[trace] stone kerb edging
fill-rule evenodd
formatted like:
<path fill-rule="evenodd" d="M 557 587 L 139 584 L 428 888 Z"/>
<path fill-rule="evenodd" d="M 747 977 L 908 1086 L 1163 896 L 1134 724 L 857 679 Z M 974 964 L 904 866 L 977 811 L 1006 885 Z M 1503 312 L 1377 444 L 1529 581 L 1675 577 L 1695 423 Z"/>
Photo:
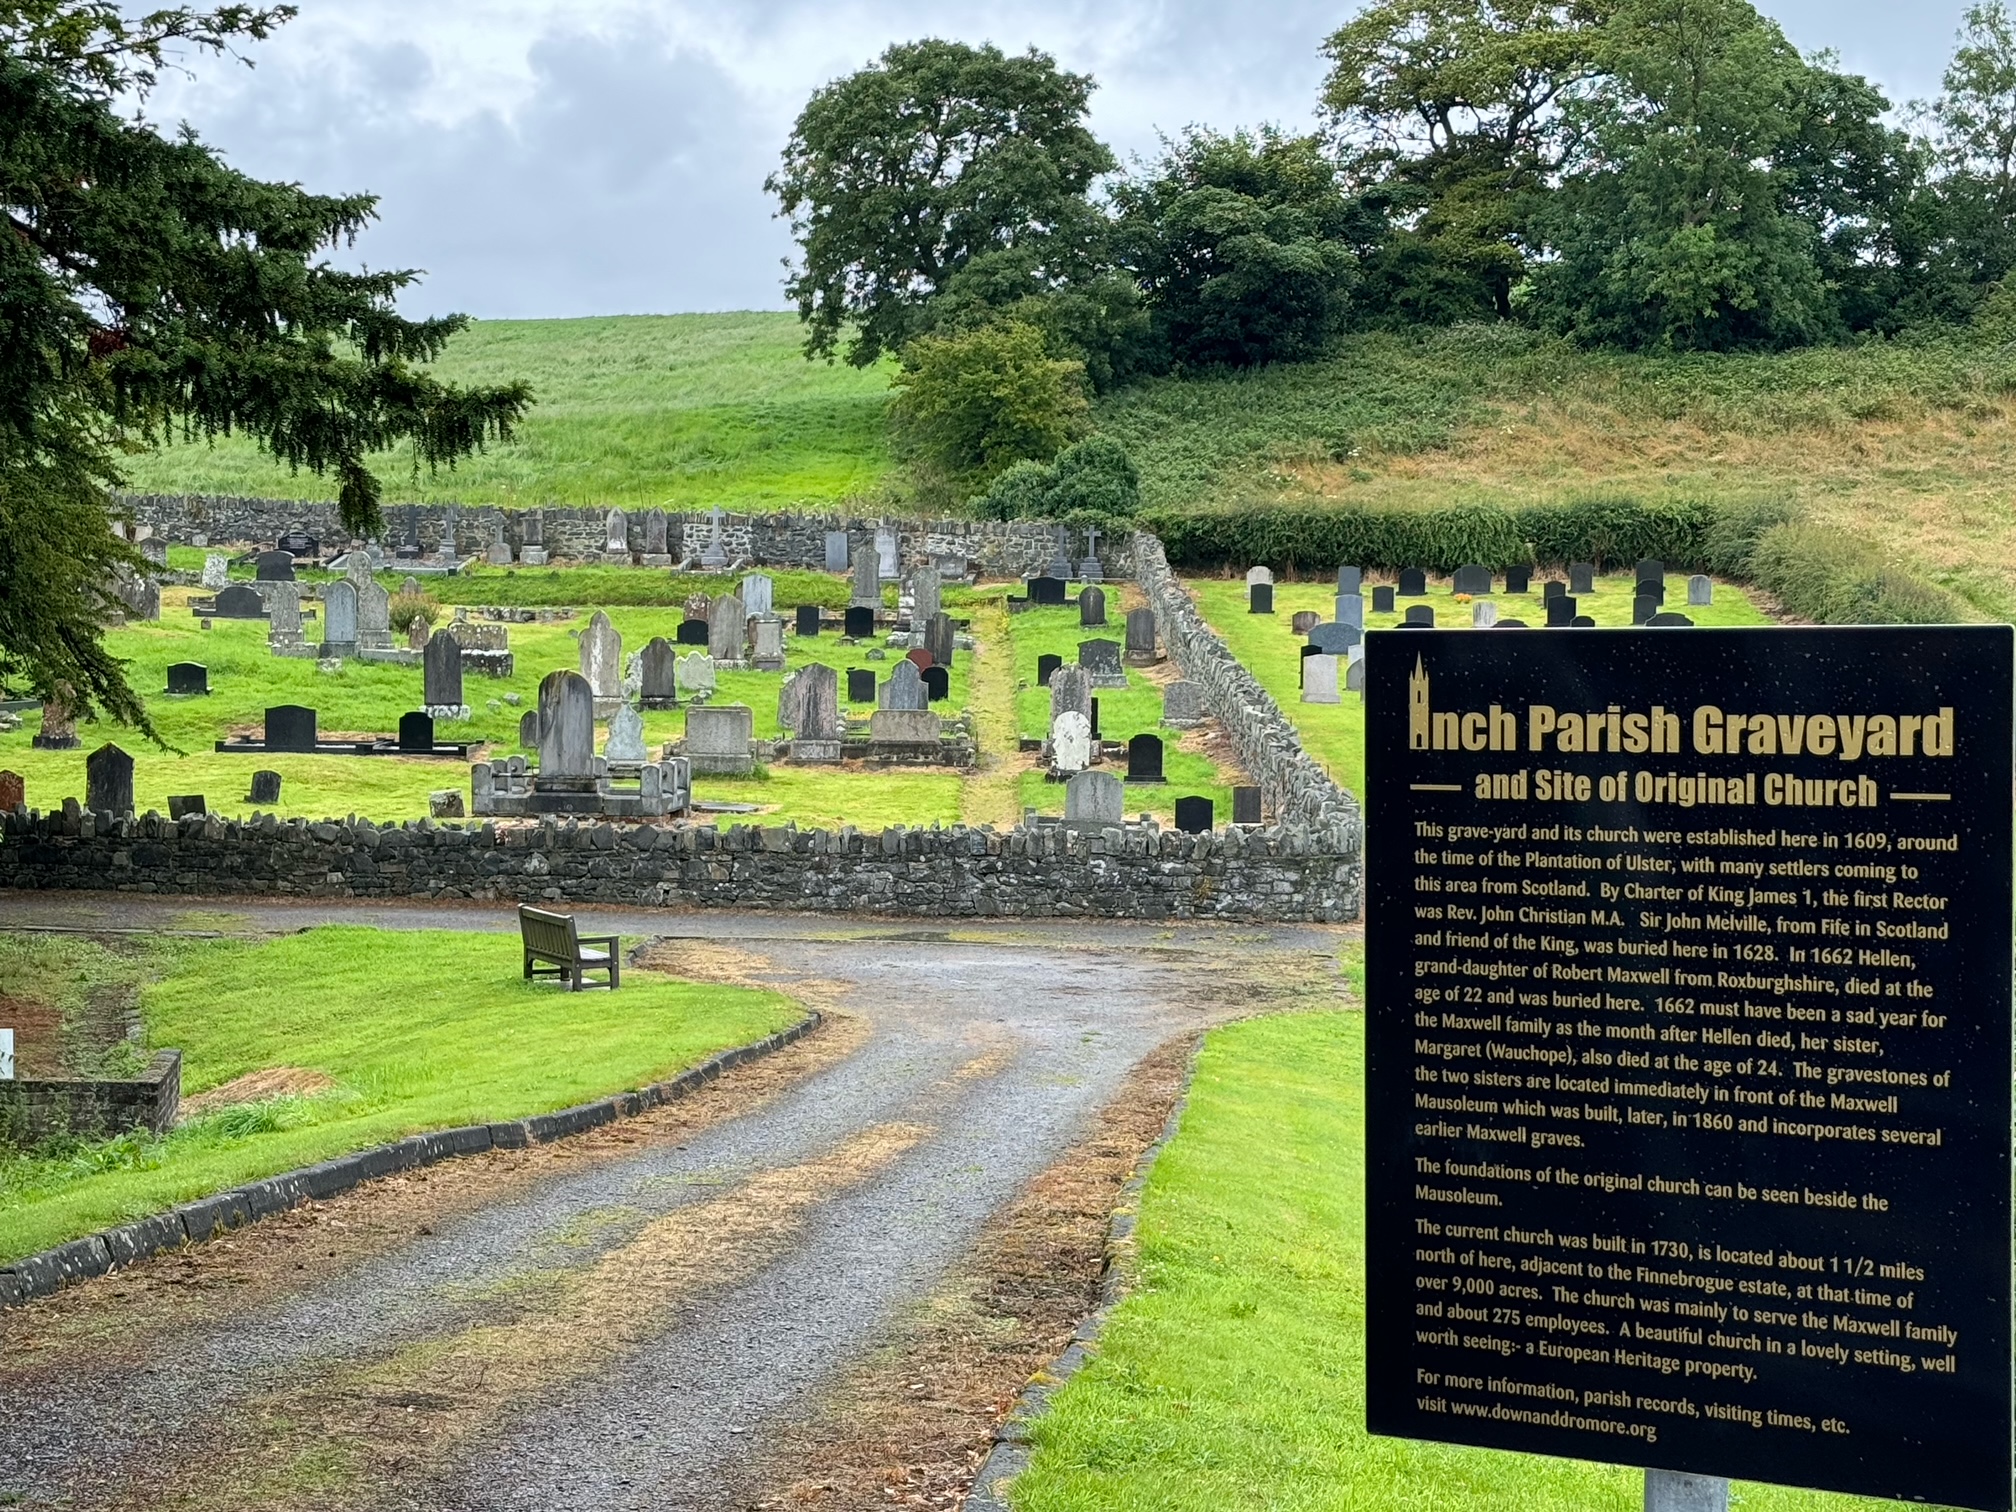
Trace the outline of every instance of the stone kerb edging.
<path fill-rule="evenodd" d="M 0 1308 L 13 1307 L 156 1255 L 201 1242 L 309 1201 L 329 1199 L 378 1177 L 429 1166 L 457 1156 L 552 1142 L 685 1098 L 732 1067 L 773 1053 L 805 1036 L 824 1021 L 815 1010 L 789 1028 L 754 1043 L 725 1051 L 669 1080 L 558 1111 L 512 1121 L 466 1126 L 422 1134 L 258 1181 L 182 1205 L 168 1211 L 0 1265 Z"/>
<path fill-rule="evenodd" d="M 0 820 L 0 888 L 377 898 L 473 898 L 499 901 L 712 906 L 940 917 L 1087 917 L 1329 923 L 1358 917 L 1363 871 L 1356 819 L 1318 827 L 1298 822 L 1193 835 L 1142 822 L 1100 829 L 893 828 L 876 833 L 765 826 L 619 824 L 597 821 L 446 825 L 428 819 L 381 827 L 361 819 L 313 823 L 259 814 L 244 822 L 210 816 L 114 818 L 66 808 L 46 815 L 20 808 Z"/>
<path fill-rule="evenodd" d="M 1262 788 L 1264 799 L 1279 817 L 1319 829 L 1349 832 L 1354 851 L 1363 833 L 1359 804 L 1303 749 L 1293 722 L 1209 626 L 1168 566 L 1160 540 L 1144 532 L 1134 536 L 1132 550 L 1136 578 L 1156 618 L 1159 633 L 1186 677 L 1202 686 L 1207 701 L 1225 729 L 1244 766 Z"/>

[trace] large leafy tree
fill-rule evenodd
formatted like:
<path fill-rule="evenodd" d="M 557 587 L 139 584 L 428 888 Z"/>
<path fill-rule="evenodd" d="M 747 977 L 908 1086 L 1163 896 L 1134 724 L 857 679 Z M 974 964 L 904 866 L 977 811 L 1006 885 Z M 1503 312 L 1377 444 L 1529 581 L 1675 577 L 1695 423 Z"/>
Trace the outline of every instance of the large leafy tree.
<path fill-rule="evenodd" d="M 1941 282 L 1952 304 L 1963 314 L 1985 289 L 2016 271 L 2016 26 L 2002 0 L 1986 0 L 1966 8 L 1956 50 L 1928 115 L 1935 134 Z"/>
<path fill-rule="evenodd" d="M 1114 187 L 1122 261 L 1136 276 L 1167 349 L 1177 361 L 1194 367 L 1255 365 L 1314 356 L 1344 321 L 1357 264 L 1354 242 L 1366 232 L 1358 207 L 1339 185 L 1336 167 L 1316 138 L 1288 135 L 1272 128 L 1226 135 L 1195 127 L 1173 142 L 1153 169 Z"/>
<path fill-rule="evenodd" d="M 891 46 L 874 64 L 816 91 L 799 116 L 778 169 L 765 184 L 780 200 L 802 253 L 786 284 L 807 326 L 807 355 L 834 355 L 848 330 L 847 360 L 863 367 L 902 347 L 930 322 L 924 308 L 969 268 L 968 290 L 995 304 L 1011 303 L 1083 276 L 1096 262 L 1101 220 L 1086 198 L 1092 182 L 1115 165 L 1111 154 L 1084 125 L 1093 80 L 1061 70 L 1041 51 L 1008 56 L 998 49 L 927 39 Z"/>
<path fill-rule="evenodd" d="M 294 11 L 234 5 L 207 13 L 180 7 L 136 17 L 111 0 L 0 0 L 0 362 L 0 679 L 145 727 L 145 713 L 99 636 L 114 576 L 143 564 L 111 531 L 107 503 L 122 448 L 242 431 L 288 464 L 335 476 L 343 523 L 360 536 L 380 529 L 380 487 L 367 458 L 409 442 L 418 465 L 443 466 L 508 433 L 531 401 L 523 384 L 468 389 L 441 383 L 423 370 L 465 318 L 401 319 L 393 302 L 415 272 L 343 272 L 322 259 L 374 218 L 370 195 L 324 196 L 236 173 L 187 129 L 164 136 L 135 111 L 165 65 L 263 38 Z"/>

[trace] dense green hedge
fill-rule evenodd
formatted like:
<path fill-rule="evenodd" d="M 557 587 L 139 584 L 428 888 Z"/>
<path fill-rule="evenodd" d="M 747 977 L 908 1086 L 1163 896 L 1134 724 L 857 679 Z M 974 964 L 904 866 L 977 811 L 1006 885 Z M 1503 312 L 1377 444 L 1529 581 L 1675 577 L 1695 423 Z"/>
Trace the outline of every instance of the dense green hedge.
<path fill-rule="evenodd" d="M 1705 572 L 1756 584 L 1796 615 L 1821 623 L 1953 623 L 1966 617 L 1958 600 L 1945 590 L 1875 556 L 1868 546 L 1843 532 L 1802 522 L 1793 506 L 1777 501 L 1644 503 L 1627 496 L 1517 507 L 1472 503 L 1431 508 L 1379 509 L 1253 505 L 1234 511 L 1151 511 L 1139 522 L 1162 540 L 1171 565 L 1184 570 L 1242 569 L 1253 564 L 1324 574 L 1345 563 L 1389 571 L 1410 565 L 1446 574 L 1462 564 L 1558 566 L 1575 560 L 1615 569 L 1649 556 L 1676 572 Z"/>

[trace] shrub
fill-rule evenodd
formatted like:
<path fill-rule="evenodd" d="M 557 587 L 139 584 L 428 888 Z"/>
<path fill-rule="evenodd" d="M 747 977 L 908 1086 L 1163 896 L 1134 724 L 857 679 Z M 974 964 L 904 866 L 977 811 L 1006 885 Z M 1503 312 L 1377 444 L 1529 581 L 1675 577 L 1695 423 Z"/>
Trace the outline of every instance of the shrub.
<path fill-rule="evenodd" d="M 912 458 L 969 489 L 985 485 L 1017 460 L 1049 461 L 1067 442 L 1087 409 L 1083 363 L 1050 358 L 1041 331 L 1022 322 L 1004 321 L 982 327 L 921 335 L 905 348 L 902 369 L 892 381 L 898 391 L 890 412 L 898 441 Z"/>
<path fill-rule="evenodd" d="M 402 634 L 407 633 L 416 621 L 424 622 L 430 629 L 439 621 L 442 611 L 440 603 L 432 596 L 424 592 L 401 592 L 390 599 L 389 614 L 391 625 Z"/>
<path fill-rule="evenodd" d="M 1029 461 L 1019 462 L 1002 472 L 985 494 L 974 501 L 976 513 L 991 519 L 1052 518 L 1110 521 L 1132 519 L 1140 505 L 1139 474 L 1124 447 L 1109 438 L 1093 437 L 1062 450 L 1053 466 Z"/>

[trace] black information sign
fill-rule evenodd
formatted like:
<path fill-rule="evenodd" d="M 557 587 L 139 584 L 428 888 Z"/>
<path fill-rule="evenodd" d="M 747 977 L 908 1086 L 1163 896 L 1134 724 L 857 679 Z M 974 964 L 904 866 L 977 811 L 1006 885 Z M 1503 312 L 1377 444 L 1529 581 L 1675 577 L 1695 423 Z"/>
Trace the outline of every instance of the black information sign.
<path fill-rule="evenodd" d="M 1373 633 L 1368 686 L 1369 1426 L 1373 1432 L 1987 1509 L 2011 1508 L 2011 629 L 1983 628 Z"/>

